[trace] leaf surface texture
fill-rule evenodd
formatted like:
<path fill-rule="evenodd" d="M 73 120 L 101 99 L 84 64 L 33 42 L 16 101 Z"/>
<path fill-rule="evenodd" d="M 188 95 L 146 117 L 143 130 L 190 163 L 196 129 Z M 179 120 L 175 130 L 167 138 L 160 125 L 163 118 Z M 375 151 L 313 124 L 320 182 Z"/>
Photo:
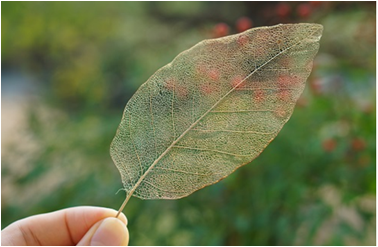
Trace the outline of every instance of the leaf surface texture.
<path fill-rule="evenodd" d="M 215 183 L 224 178 L 241 166 L 255 159 L 275 137 L 291 116 L 296 102 L 305 87 L 305 82 L 311 71 L 313 59 L 317 52 L 323 27 L 317 24 L 287 24 L 251 29 L 239 34 L 217 39 L 205 40 L 178 55 L 172 62 L 160 69 L 141 86 L 126 105 L 121 122 L 111 146 L 111 156 L 121 175 L 124 188 L 128 194 L 144 199 L 175 199 L 184 197 L 205 186 Z"/>

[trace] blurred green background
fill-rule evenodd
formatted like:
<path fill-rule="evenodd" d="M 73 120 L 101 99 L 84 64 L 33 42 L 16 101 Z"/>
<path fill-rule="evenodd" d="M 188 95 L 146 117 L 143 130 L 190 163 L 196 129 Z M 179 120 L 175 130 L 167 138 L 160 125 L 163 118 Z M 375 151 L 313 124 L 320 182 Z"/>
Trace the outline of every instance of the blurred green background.
<path fill-rule="evenodd" d="M 120 176 L 109 155 L 109 146 L 121 118 L 123 108 L 130 97 L 155 71 L 169 62 L 179 53 L 202 40 L 236 33 L 251 27 L 270 25 L 281 23 L 316 22 L 324 25 L 323 37 L 307 87 L 297 106 L 291 119 L 278 136 L 252 164 L 242 167 L 226 179 L 180 200 L 143 200 L 132 198 L 124 211 L 129 220 L 130 245 L 375 245 L 376 219 L 376 103 L 376 2 L 353 2 L 1 2 L 2 136 L 1 168 L 2 208 L 1 217 L 2 229 L 14 221 L 27 216 L 79 205 L 94 205 L 118 209 L 124 198 L 124 192 L 116 193 L 122 186 Z"/>

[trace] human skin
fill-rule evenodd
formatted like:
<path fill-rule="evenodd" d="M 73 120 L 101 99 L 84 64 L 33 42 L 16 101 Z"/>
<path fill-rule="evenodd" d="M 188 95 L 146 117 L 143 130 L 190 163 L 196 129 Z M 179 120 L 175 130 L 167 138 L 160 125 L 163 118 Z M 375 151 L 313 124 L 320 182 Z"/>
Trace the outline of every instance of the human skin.
<path fill-rule="evenodd" d="M 67 245 L 65 246 L 74 245 L 127 245 L 129 240 L 129 234 L 127 228 L 127 221 L 126 216 L 122 213 L 116 218 L 117 211 L 107 208 L 83 206 L 77 207 L 69 208 L 49 213 L 31 216 L 27 218 L 16 221 L 1 231 L 1 241 L 2 245 L 12 246 L 27 245 L 35 245 L 39 246 L 46 245 Z"/>

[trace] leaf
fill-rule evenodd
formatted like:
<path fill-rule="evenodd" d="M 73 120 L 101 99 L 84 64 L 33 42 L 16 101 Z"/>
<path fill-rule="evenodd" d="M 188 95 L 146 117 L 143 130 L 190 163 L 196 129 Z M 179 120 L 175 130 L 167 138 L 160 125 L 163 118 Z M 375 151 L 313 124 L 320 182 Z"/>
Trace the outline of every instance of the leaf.
<path fill-rule="evenodd" d="M 256 158 L 269 143 L 273 140 L 292 114 L 295 103 L 305 87 L 305 82 L 311 71 L 313 59 L 319 48 L 319 42 L 323 27 L 318 24 L 287 24 L 251 29 L 239 34 L 217 39 L 205 40 L 178 55 L 172 62 L 160 69 L 141 86 L 126 105 L 121 122 L 111 146 L 110 152 L 114 162 L 120 172 L 127 197 L 120 211 L 132 195 L 144 199 L 175 199 L 184 197 L 203 187 L 217 182 L 226 177 L 238 168 Z"/>

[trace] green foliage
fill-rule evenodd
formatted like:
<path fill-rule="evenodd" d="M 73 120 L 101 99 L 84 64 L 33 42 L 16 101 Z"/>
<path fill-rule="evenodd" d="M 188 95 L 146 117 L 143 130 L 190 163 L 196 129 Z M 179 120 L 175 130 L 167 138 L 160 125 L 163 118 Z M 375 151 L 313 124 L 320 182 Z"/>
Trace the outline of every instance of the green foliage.
<path fill-rule="evenodd" d="M 154 71 L 171 61 L 175 55 L 202 40 L 238 30 L 233 24 L 243 15 L 252 19 L 255 26 L 269 25 L 288 22 L 313 22 L 323 24 L 324 32 L 314 69 L 304 93 L 290 121 L 276 138 L 256 160 L 240 169 L 218 184 L 206 188 L 180 200 L 147 200 L 131 199 L 124 211 L 129 220 L 130 244 L 139 245 L 361 245 L 375 244 L 376 143 L 375 66 L 375 2 L 274 3 L 244 2 L 200 2 L 169 5 L 158 2 L 98 2 L 94 3 L 54 2 L 2 2 L 2 209 L 2 228 L 19 218 L 72 206 L 93 205 L 117 208 L 124 198 L 123 192 L 114 195 L 122 186 L 118 173 L 109 156 L 109 146 L 121 117 L 122 110 L 131 95 Z M 218 29 L 212 29 L 220 22 L 225 22 Z M 14 96 L 13 86 L 18 93 Z"/>

